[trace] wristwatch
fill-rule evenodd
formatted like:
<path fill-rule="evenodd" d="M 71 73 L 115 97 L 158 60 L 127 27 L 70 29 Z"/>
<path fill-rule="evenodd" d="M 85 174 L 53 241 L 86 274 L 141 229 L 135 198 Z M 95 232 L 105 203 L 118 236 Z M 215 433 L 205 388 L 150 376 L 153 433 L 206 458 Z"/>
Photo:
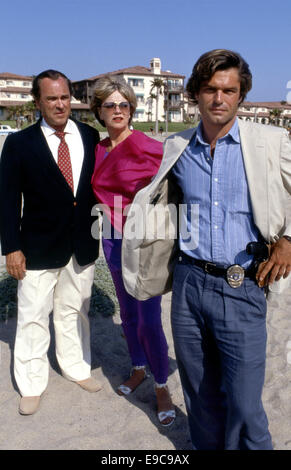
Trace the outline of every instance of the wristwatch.
<path fill-rule="evenodd" d="M 291 243 L 291 237 L 286 235 L 284 235 L 283 238 L 284 238 Z"/>

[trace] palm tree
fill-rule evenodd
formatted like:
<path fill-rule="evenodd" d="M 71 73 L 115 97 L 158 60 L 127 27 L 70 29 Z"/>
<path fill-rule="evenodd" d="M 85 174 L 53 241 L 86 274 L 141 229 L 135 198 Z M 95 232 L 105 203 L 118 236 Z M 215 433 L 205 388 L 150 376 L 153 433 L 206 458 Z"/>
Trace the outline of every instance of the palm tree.
<path fill-rule="evenodd" d="M 32 123 L 34 121 L 35 117 L 36 106 L 34 101 L 29 101 L 23 105 L 23 113 L 28 120 L 28 122 Z"/>
<path fill-rule="evenodd" d="M 158 121 L 159 95 L 162 95 L 163 93 L 164 81 L 160 78 L 155 78 L 151 83 L 151 88 L 150 90 L 151 96 L 155 98 L 156 102 L 156 114 L 155 131 L 157 135 L 158 133 Z M 156 90 L 156 94 L 154 96 L 153 92 L 154 88 Z"/>
<path fill-rule="evenodd" d="M 148 121 L 152 121 L 152 116 L 153 102 L 156 97 L 156 95 L 155 94 L 151 92 L 148 98 L 147 97 L 146 103 L 148 106 L 148 112 L 146 113 L 148 116 Z"/>
<path fill-rule="evenodd" d="M 11 105 L 6 108 L 8 119 L 13 120 L 17 119 L 17 117 L 21 115 L 22 110 L 22 106 L 20 105 Z"/>
<path fill-rule="evenodd" d="M 9 119 L 11 119 L 16 120 L 18 128 L 20 125 L 20 117 L 23 116 L 27 118 L 28 122 L 32 123 L 33 122 L 36 108 L 35 104 L 32 100 L 21 105 L 14 105 L 7 107 L 7 111 Z"/>
<path fill-rule="evenodd" d="M 278 125 L 279 119 L 281 117 L 282 111 L 280 109 L 276 108 L 269 110 L 269 123 L 272 124 Z"/>

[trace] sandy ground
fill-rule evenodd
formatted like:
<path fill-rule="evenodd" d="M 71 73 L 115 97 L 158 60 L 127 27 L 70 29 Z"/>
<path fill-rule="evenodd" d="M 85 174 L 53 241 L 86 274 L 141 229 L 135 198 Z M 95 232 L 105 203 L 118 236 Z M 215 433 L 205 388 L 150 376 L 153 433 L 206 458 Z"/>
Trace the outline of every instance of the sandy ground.
<path fill-rule="evenodd" d="M 91 318 L 92 343 L 92 375 L 103 383 L 103 389 L 99 392 L 91 394 L 83 390 L 75 384 L 64 379 L 60 374 L 55 356 L 53 330 L 49 356 L 51 367 L 48 387 L 42 398 L 39 410 L 34 416 L 22 416 L 18 414 L 19 393 L 12 373 L 13 363 L 12 353 L 16 327 L 16 319 L 11 319 L 6 323 L 0 323 L 1 360 L 0 365 L 0 449 L 35 449 L 59 450 L 76 449 L 143 450 L 187 449 L 191 448 L 188 434 L 185 408 L 175 360 L 169 322 L 169 311 L 170 295 L 163 298 L 163 312 L 164 327 L 169 343 L 170 372 L 169 385 L 176 406 L 177 416 L 175 424 L 169 429 L 163 428 L 157 423 L 155 397 L 152 377 L 148 378 L 129 398 L 119 397 L 115 391 L 117 386 L 127 377 L 130 367 L 126 343 L 122 335 L 119 316 L 103 317 Z"/>
<path fill-rule="evenodd" d="M 103 383 L 103 390 L 94 394 L 87 393 L 61 376 L 55 356 L 53 329 L 49 356 L 51 367 L 48 387 L 42 398 L 39 411 L 33 416 L 22 416 L 18 414 L 19 396 L 13 375 L 13 358 L 12 353 L 15 335 L 16 323 L 15 319 L 0 323 L 0 449 L 69 450 L 75 449 L 84 450 L 185 450 L 191 448 L 184 402 L 177 369 L 169 321 L 170 303 L 170 294 L 163 297 L 163 323 L 169 346 L 170 373 L 169 384 L 177 414 L 177 420 L 171 428 L 162 428 L 157 421 L 152 377 L 148 378 L 129 398 L 120 397 L 115 393 L 116 388 L 127 375 L 130 365 L 126 343 L 122 335 L 119 316 L 103 317 L 91 318 L 92 340 L 92 375 Z M 290 310 L 291 292 L 287 291 L 279 300 L 272 300 L 268 308 L 268 339 L 266 377 L 263 397 L 275 449 L 279 450 L 291 450 L 291 331 Z"/>

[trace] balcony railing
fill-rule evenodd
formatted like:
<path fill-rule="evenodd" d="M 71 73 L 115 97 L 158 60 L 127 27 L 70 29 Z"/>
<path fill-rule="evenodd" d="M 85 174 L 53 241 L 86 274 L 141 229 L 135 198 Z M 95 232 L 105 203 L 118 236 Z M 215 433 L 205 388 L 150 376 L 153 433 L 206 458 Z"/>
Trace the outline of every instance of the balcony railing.
<path fill-rule="evenodd" d="M 183 101 L 181 100 L 179 101 L 168 101 L 168 109 L 171 110 L 176 110 L 181 108 L 182 106 L 183 108 Z M 166 107 L 167 103 L 165 100 L 165 105 Z"/>
<path fill-rule="evenodd" d="M 181 85 L 175 85 L 170 83 L 166 84 L 165 82 L 165 91 L 172 92 L 176 92 L 180 93 L 183 92 L 183 86 Z"/>

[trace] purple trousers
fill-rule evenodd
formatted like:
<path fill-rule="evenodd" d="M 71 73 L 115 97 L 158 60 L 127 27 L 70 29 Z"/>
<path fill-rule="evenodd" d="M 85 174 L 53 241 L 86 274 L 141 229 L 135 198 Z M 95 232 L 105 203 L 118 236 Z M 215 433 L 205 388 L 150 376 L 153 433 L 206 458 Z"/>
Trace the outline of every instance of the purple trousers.
<path fill-rule="evenodd" d="M 103 250 L 114 284 L 120 308 L 120 313 L 122 325 L 127 342 L 129 352 L 133 366 L 143 366 L 148 364 L 156 383 L 163 384 L 167 382 L 168 374 L 168 348 L 161 321 L 161 296 L 154 297 L 145 301 L 139 301 L 127 293 L 125 289 L 122 277 L 121 260 L 121 239 L 103 239 Z"/>

